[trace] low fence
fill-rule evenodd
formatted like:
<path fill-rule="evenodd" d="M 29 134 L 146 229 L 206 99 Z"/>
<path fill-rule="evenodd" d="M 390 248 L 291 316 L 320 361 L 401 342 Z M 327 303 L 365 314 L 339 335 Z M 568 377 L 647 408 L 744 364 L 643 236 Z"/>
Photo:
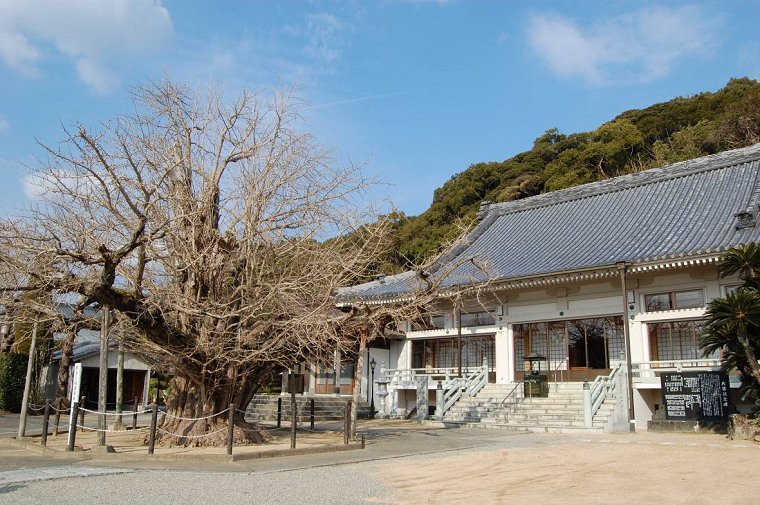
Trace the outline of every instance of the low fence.
<path fill-rule="evenodd" d="M 74 451 L 77 432 L 89 431 L 103 434 L 102 442 L 105 443 L 105 434 L 112 433 L 124 434 L 125 430 L 108 429 L 107 418 L 115 417 L 119 423 L 125 417 L 132 417 L 132 432 L 142 431 L 148 433 L 148 454 L 154 454 L 157 433 L 175 436 L 181 441 L 203 439 L 218 435 L 223 432 L 227 432 L 227 455 L 233 455 L 235 423 L 229 422 L 225 428 L 197 435 L 181 435 L 159 427 L 158 416 L 163 415 L 163 419 L 192 422 L 205 421 L 226 415 L 232 410 L 245 416 L 246 412 L 231 405 L 226 409 L 209 416 L 197 417 L 181 417 L 159 410 L 157 405 L 153 404 L 147 409 L 138 411 L 136 401 L 134 410 L 126 412 L 102 412 L 81 407 L 79 402 L 74 402 L 70 409 L 57 408 L 49 402 L 42 406 L 28 405 L 28 411 L 44 414 L 41 431 L 41 445 L 45 448 L 50 430 L 50 418 L 52 413 L 56 413 L 53 433 L 56 435 L 62 432 L 68 435 L 66 451 Z M 351 436 L 351 413 L 353 406 L 352 400 L 348 400 L 340 408 L 330 411 L 336 420 L 342 420 L 343 424 L 344 444 L 349 444 Z M 290 406 L 291 419 L 290 423 L 291 439 L 291 450 L 296 448 L 298 425 L 298 405 L 292 402 Z M 310 419 L 309 428 L 300 428 L 301 430 L 315 432 L 315 407 L 313 398 L 310 403 Z M 150 426 L 138 427 L 137 419 L 140 414 L 151 414 Z M 85 426 L 86 414 L 97 416 L 99 420 L 99 427 Z M 278 410 L 277 429 L 282 429 L 283 400 L 278 398 Z M 60 415 L 69 413 L 69 422 L 66 430 L 60 431 Z M 24 436 L 25 429 L 20 427 L 19 433 Z M 239 430 L 247 429 L 238 425 Z M 361 441 L 364 448 L 364 436 Z"/>

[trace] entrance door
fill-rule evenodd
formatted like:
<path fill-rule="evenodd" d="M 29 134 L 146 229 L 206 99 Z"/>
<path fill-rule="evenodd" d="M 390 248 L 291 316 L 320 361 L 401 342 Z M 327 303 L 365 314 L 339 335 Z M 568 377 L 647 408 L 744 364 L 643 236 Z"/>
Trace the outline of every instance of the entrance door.
<path fill-rule="evenodd" d="M 334 380 L 335 376 L 333 367 L 322 364 L 317 366 L 317 371 L 315 383 L 315 394 L 332 394 L 334 391 Z M 339 379 L 340 395 L 350 395 L 353 393 L 355 365 L 353 361 L 345 359 L 341 361 L 341 369 Z"/>

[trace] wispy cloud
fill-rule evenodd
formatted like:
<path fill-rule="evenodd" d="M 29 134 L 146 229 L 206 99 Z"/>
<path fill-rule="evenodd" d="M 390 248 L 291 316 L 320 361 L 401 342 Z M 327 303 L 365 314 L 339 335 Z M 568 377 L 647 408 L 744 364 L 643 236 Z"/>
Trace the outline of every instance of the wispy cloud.
<path fill-rule="evenodd" d="M 10 125 L 6 118 L 2 115 L 0 115 L 0 133 L 2 133 L 8 130 L 10 126 Z"/>
<path fill-rule="evenodd" d="M 112 0 L 108 2 L 89 0 L 25 0 L 0 0 L 0 60 L 12 69 L 26 76 L 35 77 L 41 75 L 41 62 L 62 55 L 71 60 L 80 80 L 97 92 L 106 93 L 112 90 L 118 81 L 116 69 L 128 58 L 154 53 L 166 43 L 173 33 L 173 25 L 169 14 L 159 0 Z"/>
<path fill-rule="evenodd" d="M 742 43 L 737 52 L 738 63 L 747 75 L 756 79 L 760 78 L 760 42 L 754 41 Z"/>
<path fill-rule="evenodd" d="M 534 15 L 528 24 L 527 35 L 531 48 L 552 71 L 563 77 L 576 77 L 596 85 L 633 81 L 648 81 L 668 74 L 678 60 L 691 56 L 702 56 L 709 53 L 718 40 L 718 21 L 698 7 L 685 6 L 680 8 L 654 7 L 585 25 L 581 25 L 572 19 L 556 14 L 544 14 Z"/>
<path fill-rule="evenodd" d="M 400 92 L 373 95 L 349 99 L 336 101 L 325 103 L 313 105 L 306 106 L 307 109 L 311 109 L 328 107 L 341 105 L 373 100 L 392 97 L 400 96 L 412 93 L 414 91 L 404 91 Z"/>

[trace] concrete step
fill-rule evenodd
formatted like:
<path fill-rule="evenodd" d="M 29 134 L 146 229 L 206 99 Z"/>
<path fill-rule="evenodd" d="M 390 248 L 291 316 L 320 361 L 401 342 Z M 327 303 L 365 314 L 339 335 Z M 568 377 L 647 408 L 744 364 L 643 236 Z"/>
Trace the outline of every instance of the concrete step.
<path fill-rule="evenodd" d="M 291 408 L 290 397 L 271 395 L 256 395 L 249 405 L 246 410 L 246 417 L 253 420 L 277 420 L 278 406 L 278 400 L 282 400 L 281 404 L 282 408 L 281 420 L 290 420 Z M 343 412 L 348 398 L 313 397 L 315 421 L 322 421 L 339 420 L 343 418 Z M 302 422 L 310 422 L 312 397 L 298 396 L 296 400 L 298 412 L 297 421 Z M 357 414 L 360 418 L 369 416 L 369 407 L 366 402 L 360 401 L 358 407 Z"/>
<path fill-rule="evenodd" d="M 557 427 L 559 426 L 513 426 L 497 423 L 492 423 L 486 424 L 478 422 L 458 421 L 449 421 L 445 420 L 441 423 L 434 422 L 430 424 L 452 427 L 475 428 L 497 429 L 501 430 L 510 431 L 540 433 L 577 434 L 604 434 L 604 427 L 595 427 L 590 428 L 567 426 Z"/>

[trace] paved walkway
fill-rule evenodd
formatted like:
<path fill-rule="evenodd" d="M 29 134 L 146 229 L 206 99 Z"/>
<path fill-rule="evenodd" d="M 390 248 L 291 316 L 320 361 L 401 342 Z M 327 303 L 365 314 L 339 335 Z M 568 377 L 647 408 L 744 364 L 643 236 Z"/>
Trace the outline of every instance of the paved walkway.
<path fill-rule="evenodd" d="M 364 421 L 358 431 L 365 434 L 368 448 L 356 451 L 233 462 L 91 460 L 77 464 L 66 464 L 12 447 L 0 445 L 0 480 L 0 503 L 19 505 L 49 502 L 69 495 L 78 505 L 99 504 L 157 503 L 161 505 L 233 502 L 274 505 L 441 503 L 508 503 L 500 498 L 517 493 L 517 483 L 503 484 L 518 471 L 530 473 L 537 469 L 552 475 L 561 470 L 569 487 L 577 477 L 573 464 L 557 462 L 559 455 L 573 462 L 584 461 L 591 477 L 601 461 L 607 464 L 617 458 L 614 483 L 636 481 L 636 472 L 630 471 L 631 461 L 622 454 L 633 451 L 635 460 L 660 457 L 659 467 L 688 464 L 694 452 L 721 468 L 736 458 L 755 460 L 760 447 L 747 443 L 735 443 L 716 435 L 667 435 L 645 434 L 592 436 L 532 434 L 482 429 L 433 429 L 405 422 Z M 563 496 L 547 488 L 553 476 L 547 482 L 530 488 L 529 497 L 544 501 Z M 479 484 L 464 494 L 462 468 L 470 470 L 469 479 Z M 668 473 L 656 473 L 648 477 L 652 486 L 666 481 Z M 446 494 L 434 500 L 425 487 L 448 489 Z M 611 497 L 581 495 L 593 503 L 610 503 Z M 719 486 L 743 485 L 725 476 Z M 480 488 L 495 487 L 491 495 L 478 495 Z M 663 502 L 687 503 L 669 495 Z M 593 457 L 583 456 L 591 450 Z"/>
<path fill-rule="evenodd" d="M 134 470 L 128 469 L 98 468 L 68 465 L 70 466 L 57 466 L 42 468 L 38 468 L 0 472 L 0 486 L 5 486 L 14 484 L 56 479 L 76 477 L 87 477 L 99 475 L 114 474 L 131 472 Z"/>

